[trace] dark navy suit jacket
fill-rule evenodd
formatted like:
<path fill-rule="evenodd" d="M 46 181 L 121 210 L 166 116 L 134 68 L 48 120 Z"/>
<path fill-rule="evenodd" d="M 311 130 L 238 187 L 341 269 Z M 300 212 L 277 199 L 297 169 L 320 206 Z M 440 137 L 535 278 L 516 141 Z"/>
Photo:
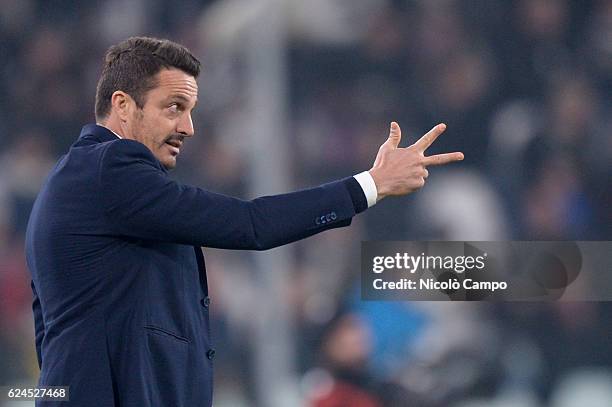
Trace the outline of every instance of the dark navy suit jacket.
<path fill-rule="evenodd" d="M 303 191 L 246 201 L 210 192 L 174 181 L 149 150 L 142 143 L 118 138 L 106 128 L 87 124 L 69 152 L 60 159 L 46 181 L 33 208 L 26 235 L 26 256 L 32 279 L 37 354 L 41 371 L 39 385 L 70 386 L 70 403 L 40 402 L 36 405 L 126 407 L 164 406 L 179 407 L 211 406 L 212 400 L 212 363 L 214 355 L 209 322 L 209 298 L 202 247 L 263 250 L 289 243 L 328 229 L 349 225 L 353 216 L 367 207 L 366 198 L 357 181 L 352 177 Z"/>

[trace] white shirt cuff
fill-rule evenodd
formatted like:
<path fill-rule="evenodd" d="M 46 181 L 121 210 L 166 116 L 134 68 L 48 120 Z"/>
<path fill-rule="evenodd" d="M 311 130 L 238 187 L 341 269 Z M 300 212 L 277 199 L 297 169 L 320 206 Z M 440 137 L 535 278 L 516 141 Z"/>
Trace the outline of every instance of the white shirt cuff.
<path fill-rule="evenodd" d="M 353 176 L 360 185 L 366 197 L 368 208 L 376 204 L 378 195 L 376 185 L 372 177 L 368 171 L 363 172 Z"/>

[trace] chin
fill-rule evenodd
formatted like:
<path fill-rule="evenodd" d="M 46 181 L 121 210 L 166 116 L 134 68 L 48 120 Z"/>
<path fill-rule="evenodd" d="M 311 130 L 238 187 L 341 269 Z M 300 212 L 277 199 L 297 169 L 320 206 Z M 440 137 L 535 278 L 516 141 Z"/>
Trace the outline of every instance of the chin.
<path fill-rule="evenodd" d="M 171 170 L 175 168 L 176 166 L 176 159 L 172 158 L 160 162 L 167 170 Z"/>

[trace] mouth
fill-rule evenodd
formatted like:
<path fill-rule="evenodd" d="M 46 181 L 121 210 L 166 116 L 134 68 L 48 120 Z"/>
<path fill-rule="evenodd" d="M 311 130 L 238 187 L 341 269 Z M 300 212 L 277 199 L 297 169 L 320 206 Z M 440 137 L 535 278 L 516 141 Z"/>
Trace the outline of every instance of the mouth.
<path fill-rule="evenodd" d="M 174 139 L 172 139 L 167 141 L 166 140 L 165 144 L 168 145 L 172 155 L 176 156 L 180 153 L 180 149 L 182 145 L 181 141 Z"/>

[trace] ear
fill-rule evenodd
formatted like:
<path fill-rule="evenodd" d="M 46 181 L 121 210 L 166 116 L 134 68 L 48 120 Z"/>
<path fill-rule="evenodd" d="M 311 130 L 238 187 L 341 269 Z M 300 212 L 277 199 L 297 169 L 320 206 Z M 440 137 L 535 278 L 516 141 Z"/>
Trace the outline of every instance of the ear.
<path fill-rule="evenodd" d="M 134 101 L 129 94 L 122 91 L 115 91 L 111 97 L 111 103 L 112 109 L 120 119 L 123 122 L 127 121 L 131 114 L 133 110 L 136 106 Z"/>

